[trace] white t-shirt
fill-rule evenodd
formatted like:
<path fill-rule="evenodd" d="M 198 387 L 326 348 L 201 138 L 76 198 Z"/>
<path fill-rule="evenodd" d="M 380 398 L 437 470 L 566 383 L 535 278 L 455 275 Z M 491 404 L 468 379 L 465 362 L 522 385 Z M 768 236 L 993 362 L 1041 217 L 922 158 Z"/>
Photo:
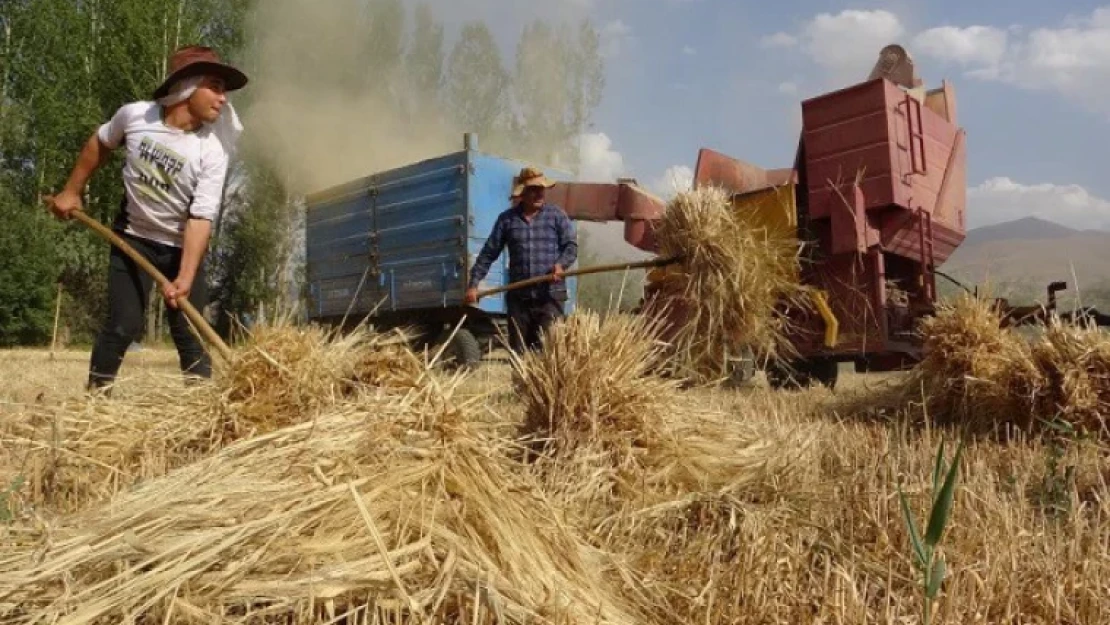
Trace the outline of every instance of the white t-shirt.
<path fill-rule="evenodd" d="M 215 219 L 218 214 L 229 158 L 217 137 L 207 125 L 194 132 L 187 132 L 164 123 L 161 117 L 161 107 L 157 103 L 145 101 L 127 104 L 120 108 L 110 120 L 99 128 L 98 135 L 103 143 L 113 149 L 126 140 L 126 160 L 122 171 L 126 195 L 125 233 L 176 247 L 182 247 L 184 229 L 188 218 Z"/>

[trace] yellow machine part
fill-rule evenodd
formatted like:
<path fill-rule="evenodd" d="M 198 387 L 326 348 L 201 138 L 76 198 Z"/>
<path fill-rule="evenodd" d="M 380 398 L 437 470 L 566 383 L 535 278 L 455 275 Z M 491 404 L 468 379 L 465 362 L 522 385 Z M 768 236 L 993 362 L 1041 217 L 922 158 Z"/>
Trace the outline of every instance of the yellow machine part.
<path fill-rule="evenodd" d="M 739 217 L 755 229 L 764 229 L 768 236 L 786 241 L 795 242 L 798 236 L 797 210 L 795 189 L 797 185 L 789 184 L 733 195 L 732 204 Z M 838 321 L 827 302 L 827 294 L 823 291 L 814 291 L 812 299 L 826 326 L 824 343 L 826 347 L 834 347 L 838 340 Z M 657 268 L 649 272 L 646 277 L 649 284 L 653 284 L 673 272 L 681 271 L 677 266 Z"/>

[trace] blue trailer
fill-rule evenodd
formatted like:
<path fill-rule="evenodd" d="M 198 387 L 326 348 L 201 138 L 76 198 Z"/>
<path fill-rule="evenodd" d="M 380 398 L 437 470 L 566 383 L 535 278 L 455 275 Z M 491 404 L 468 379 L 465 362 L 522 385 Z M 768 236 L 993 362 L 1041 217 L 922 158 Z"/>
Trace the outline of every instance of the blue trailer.
<path fill-rule="evenodd" d="M 463 303 L 469 271 L 500 213 L 508 208 L 513 177 L 527 164 L 478 151 L 473 135 L 465 135 L 464 150 L 373 174 L 307 196 L 306 257 L 309 320 L 323 324 L 358 323 L 365 319 L 378 328 L 403 327 L 415 332 L 420 345 L 441 345 L 461 319 L 465 322 L 444 354 L 459 364 L 471 366 L 498 341 L 507 317 L 505 294 L 489 296 L 472 306 Z M 503 253 L 480 286 L 481 290 L 507 284 L 507 253 Z M 577 282 L 573 276 L 568 281 L 567 313 L 574 311 Z M 545 173 L 556 181 L 570 181 L 570 173 L 546 168 Z"/>

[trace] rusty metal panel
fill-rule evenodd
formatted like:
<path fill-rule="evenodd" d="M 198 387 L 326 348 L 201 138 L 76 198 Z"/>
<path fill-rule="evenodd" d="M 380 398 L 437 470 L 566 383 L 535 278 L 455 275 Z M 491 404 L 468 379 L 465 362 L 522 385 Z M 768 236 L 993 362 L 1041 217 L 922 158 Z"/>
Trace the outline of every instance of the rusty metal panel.
<path fill-rule="evenodd" d="M 548 200 L 559 206 L 573 219 L 598 222 L 623 221 L 625 225 L 625 240 L 636 248 L 653 253 L 657 250 L 652 224 L 663 216 L 665 202 L 643 189 L 629 183 L 594 183 L 562 182 L 548 190 Z"/>
<path fill-rule="evenodd" d="M 547 191 L 547 198 L 549 202 L 560 207 L 573 219 L 592 221 L 607 221 L 616 219 L 619 193 L 617 185 L 609 183 L 589 183 L 565 182 L 559 183 Z"/>
<path fill-rule="evenodd" d="M 736 193 L 742 193 L 759 190 L 772 185 L 771 178 L 768 171 L 760 167 L 725 155 L 707 148 L 701 148 L 699 152 L 694 174 L 694 187 L 719 186 Z M 782 180 L 787 177 L 780 169 L 775 179 Z"/>
<path fill-rule="evenodd" d="M 810 216 L 815 219 L 832 218 L 834 231 L 833 253 L 860 251 L 860 222 L 870 221 L 862 215 L 876 212 L 884 246 L 891 252 L 910 258 L 921 259 L 920 237 L 914 222 L 906 219 L 920 209 L 934 214 L 937 237 L 935 262 L 943 262 L 962 239 L 966 196 L 965 159 L 962 129 L 890 82 L 878 79 L 803 102 L 803 135 Z M 854 212 L 862 213 L 853 222 L 847 218 L 844 198 L 854 198 Z M 861 202 L 854 196 L 857 180 L 863 197 Z"/>

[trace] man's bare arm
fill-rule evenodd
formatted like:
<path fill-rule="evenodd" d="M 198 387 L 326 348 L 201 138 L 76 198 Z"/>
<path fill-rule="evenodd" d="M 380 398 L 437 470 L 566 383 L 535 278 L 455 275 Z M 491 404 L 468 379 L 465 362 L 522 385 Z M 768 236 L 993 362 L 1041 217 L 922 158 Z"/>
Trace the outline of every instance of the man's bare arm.
<path fill-rule="evenodd" d="M 177 300 L 188 298 L 200 264 L 206 252 L 212 228 L 212 223 L 205 219 L 189 219 L 185 228 L 181 261 L 178 275 L 167 288 L 163 290 L 163 294 L 170 306 L 177 308 Z"/>
<path fill-rule="evenodd" d="M 110 157 L 111 149 L 102 143 L 95 131 L 85 143 L 72 170 L 64 189 L 58 195 L 45 198 L 51 211 L 60 219 L 69 219 L 72 211 L 82 209 L 81 195 L 95 171 L 101 167 Z"/>

